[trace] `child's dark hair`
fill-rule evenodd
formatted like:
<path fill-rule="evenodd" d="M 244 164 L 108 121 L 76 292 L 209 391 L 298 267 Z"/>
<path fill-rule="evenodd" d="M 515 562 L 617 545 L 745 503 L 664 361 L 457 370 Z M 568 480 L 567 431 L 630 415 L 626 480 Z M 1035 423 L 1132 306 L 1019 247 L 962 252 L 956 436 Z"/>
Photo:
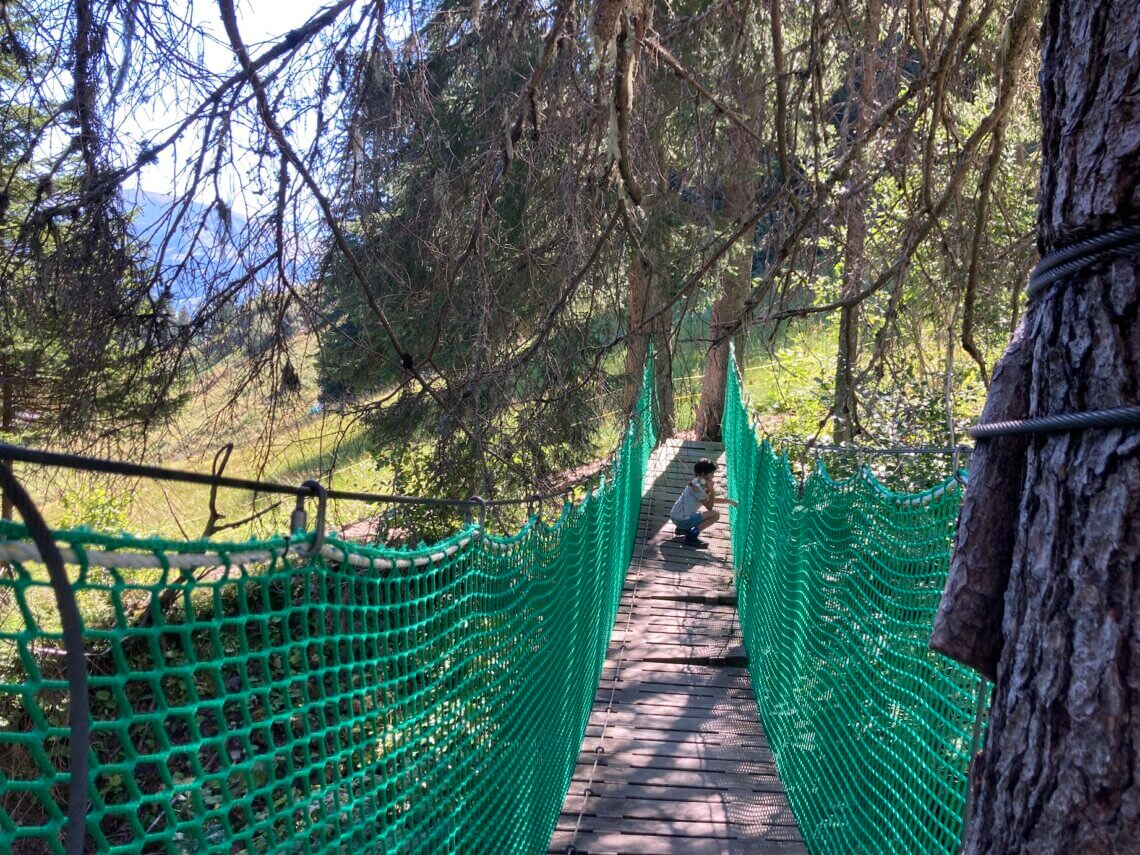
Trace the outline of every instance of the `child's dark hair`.
<path fill-rule="evenodd" d="M 717 468 L 717 464 L 706 458 L 701 458 L 694 466 L 694 473 L 698 475 L 703 475 L 712 474 Z"/>

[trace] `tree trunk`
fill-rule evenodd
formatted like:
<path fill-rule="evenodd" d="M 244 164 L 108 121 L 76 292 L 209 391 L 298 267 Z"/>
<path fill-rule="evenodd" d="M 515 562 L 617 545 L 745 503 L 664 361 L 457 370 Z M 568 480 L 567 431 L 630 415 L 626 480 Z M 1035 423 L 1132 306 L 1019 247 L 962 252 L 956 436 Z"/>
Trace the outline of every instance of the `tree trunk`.
<path fill-rule="evenodd" d="M 760 152 L 754 139 L 734 123 L 729 127 L 727 161 L 725 165 L 724 211 L 729 220 L 736 221 L 749 212 L 756 198 Z M 754 237 L 750 235 L 737 244 L 725 266 L 722 282 L 722 292 L 711 311 L 710 336 L 714 340 L 741 317 L 745 299 L 752 281 L 752 267 L 755 244 Z M 721 441 L 729 347 L 726 341 L 709 349 L 702 379 L 702 388 L 695 421 L 695 431 L 700 440 Z M 752 59 L 735 68 L 733 86 L 743 118 L 752 121 L 759 115 L 762 77 L 756 70 L 756 61 L 751 51 L 741 51 L 739 56 Z M 743 363 L 747 331 L 743 328 L 736 337 L 737 358 Z M 740 33 L 738 27 L 726 29 L 727 49 L 731 50 Z"/>
<path fill-rule="evenodd" d="M 658 411 L 658 434 L 662 437 L 672 436 L 675 431 L 675 402 L 672 378 L 671 313 L 664 312 L 642 329 L 643 321 L 654 312 L 660 296 L 651 263 L 636 250 L 631 253 L 627 273 L 629 292 L 628 306 L 630 333 L 627 337 L 626 346 L 623 406 L 626 412 L 631 412 L 641 388 L 641 379 L 650 339 L 654 342 L 655 356 L 655 389 Z"/>
<path fill-rule="evenodd" d="M 10 441 L 15 419 L 14 380 L 9 359 L 5 358 L 0 361 L 0 436 L 6 441 Z M 8 494 L 0 491 L 0 519 L 11 520 L 13 515 L 14 506 Z M 11 461 L 7 461 L 1 464 L 10 472 L 14 469 Z"/>
<path fill-rule="evenodd" d="M 991 721 L 978 772 L 977 808 L 964 842 L 966 852 L 1102 853 L 1140 851 L 1140 433 L 1135 428 L 1086 430 L 1044 435 L 1028 442 L 1018 496 L 1018 516 L 1005 596 L 1001 647 Z M 1043 31 L 1042 107 L 1043 151 L 1037 240 L 1043 253 L 1140 214 L 1140 21 L 1134 0 L 1058 0 L 1049 4 Z M 1027 382 L 1030 417 L 1139 404 L 1140 396 L 1140 261 L 1133 253 L 1050 286 L 1026 311 L 1023 336 L 1034 348 Z M 972 519 L 1005 512 L 1009 497 L 971 482 Z M 959 537 L 967 547 L 973 535 L 967 527 Z M 966 572 L 956 558 L 953 574 Z"/>
<path fill-rule="evenodd" d="M 652 334 L 655 350 L 655 391 L 657 403 L 658 437 L 672 437 L 676 430 L 675 407 L 675 392 L 673 382 L 673 365 L 671 312 L 661 313 L 651 325 Z"/>
<path fill-rule="evenodd" d="M 860 313 L 858 304 L 841 307 L 837 348 L 833 431 L 836 445 L 850 442 L 858 432 L 858 422 L 855 377 L 858 355 Z M 860 293 L 864 287 L 867 191 L 865 187 L 867 170 L 861 155 L 852 162 L 849 192 L 844 204 L 846 233 L 841 299 L 849 299 Z M 849 88 L 856 106 L 854 140 L 866 135 L 871 114 L 875 111 L 877 83 L 877 56 L 881 18 L 881 0 L 868 0 L 864 25 L 864 36 L 858 68 L 860 72 L 859 86 Z"/>
<path fill-rule="evenodd" d="M 722 439 L 723 415 L 728 366 L 728 342 L 726 341 L 709 349 L 702 378 L 702 387 L 696 418 L 695 431 L 699 439 L 716 442 Z M 726 271 L 722 293 L 714 305 L 711 317 L 711 337 L 715 339 L 729 326 L 740 318 L 748 286 L 751 281 L 752 257 L 752 245 L 750 241 L 746 260 L 743 256 L 737 262 L 736 269 Z M 742 334 L 737 336 L 738 346 L 738 359 L 743 360 L 743 348 L 738 345 L 747 337 Z"/>
<path fill-rule="evenodd" d="M 628 298 L 627 304 L 629 331 L 626 340 L 624 372 L 623 408 L 625 412 L 630 412 L 636 401 L 640 388 L 640 384 L 648 347 L 649 335 L 647 330 L 640 328 L 647 314 L 649 276 L 639 252 L 632 251 L 629 258 L 627 272 Z"/>
<path fill-rule="evenodd" d="M 852 441 L 857 433 L 857 406 L 854 375 L 858 357 L 858 335 L 859 313 L 857 304 L 840 308 L 839 331 L 837 345 L 833 433 L 835 444 L 843 444 Z M 860 198 L 848 208 L 847 234 L 844 253 L 845 257 L 844 275 L 841 296 L 844 300 L 860 292 L 862 280 L 862 259 L 865 231 L 865 216 Z"/>

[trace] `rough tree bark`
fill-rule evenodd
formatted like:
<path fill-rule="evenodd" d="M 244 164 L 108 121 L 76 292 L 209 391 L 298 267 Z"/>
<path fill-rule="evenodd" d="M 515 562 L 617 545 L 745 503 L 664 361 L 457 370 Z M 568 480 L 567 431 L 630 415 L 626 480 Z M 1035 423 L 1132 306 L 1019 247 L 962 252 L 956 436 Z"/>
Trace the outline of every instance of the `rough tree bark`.
<path fill-rule="evenodd" d="M 732 221 L 738 221 L 751 212 L 756 197 L 760 154 L 756 141 L 745 129 L 733 123 L 727 133 L 729 142 L 725 166 L 724 213 Z M 714 341 L 742 314 L 744 301 L 752 281 L 754 242 L 751 236 L 737 244 L 726 262 L 722 282 L 722 292 L 713 306 L 710 324 L 711 337 Z M 702 388 L 695 421 L 695 431 L 699 439 L 721 441 L 729 344 L 725 341 L 709 349 L 702 378 Z M 726 48 L 739 56 L 731 83 L 744 121 L 755 122 L 759 114 L 762 78 L 756 70 L 758 63 L 753 52 L 734 45 L 749 28 L 746 20 L 742 27 L 726 28 Z M 735 337 L 738 360 L 743 361 L 747 333 L 743 328 Z"/>
<path fill-rule="evenodd" d="M 837 444 L 849 443 L 858 431 L 857 404 L 855 392 L 855 378 L 858 356 L 859 305 L 841 307 L 840 312 L 836 367 L 834 417 L 834 439 Z M 864 288 L 867 190 L 864 186 L 867 172 L 864 156 L 856 157 L 852 164 L 849 185 L 851 189 L 844 202 L 846 232 L 841 297 L 847 299 L 859 294 Z M 860 73 L 859 86 L 848 88 L 856 107 L 853 139 L 859 139 L 866 134 L 871 117 L 874 113 L 877 84 L 877 59 L 881 18 L 881 0 L 868 0 L 860 60 L 857 67 Z"/>
<path fill-rule="evenodd" d="M 663 437 L 672 436 L 675 431 L 675 403 L 672 377 L 671 314 L 665 311 L 643 326 L 645 319 L 654 313 L 656 306 L 660 305 L 660 287 L 651 262 L 636 248 L 631 254 L 627 268 L 629 325 L 631 331 L 626 340 L 624 397 L 623 404 L 626 412 L 631 411 L 641 387 L 641 379 L 647 353 L 649 341 L 653 340 L 655 352 L 655 387 L 658 409 L 658 434 Z"/>
<path fill-rule="evenodd" d="M 996 677 L 997 660 L 1001 649 L 1002 609 L 1018 521 L 1018 503 L 1024 477 L 1026 438 L 1019 435 L 979 442 L 970 460 L 969 486 L 959 518 L 952 570 L 943 591 L 929 646 L 979 671 L 991 681 Z M 981 421 L 986 423 L 1025 418 L 1028 408 L 1029 381 L 1034 345 L 1021 324 L 1002 358 L 995 367 Z"/>
<path fill-rule="evenodd" d="M 977 808 L 964 842 L 966 852 L 1102 853 L 1140 851 L 1140 431 L 1100 428 L 1031 438 L 1023 456 L 1009 463 L 1005 476 L 1016 483 L 1017 516 L 1010 528 L 1011 550 L 991 720 L 983 753 L 977 762 Z M 1043 29 L 1042 108 L 1043 140 L 1038 229 L 1039 249 L 1044 253 L 1140 214 L 1140 22 L 1135 0 L 1056 0 L 1049 4 Z M 1027 308 L 1021 340 L 1032 346 L 1026 391 L 1029 416 L 1140 404 L 1140 259 L 1133 253 L 1055 284 Z M 976 520 L 1008 514 L 1010 499 L 995 476 L 986 485 L 972 479 L 949 590 L 969 575 Z M 1019 392 L 993 386 L 989 399 Z"/>
<path fill-rule="evenodd" d="M 11 440 L 10 432 L 14 426 L 15 416 L 14 386 L 13 369 L 10 369 L 10 361 L 6 357 L 0 361 L 0 434 L 6 442 Z M 8 494 L 0 490 L 0 519 L 11 520 L 13 516 L 14 506 Z M 0 464 L 12 472 L 12 464 L 10 460 Z"/>

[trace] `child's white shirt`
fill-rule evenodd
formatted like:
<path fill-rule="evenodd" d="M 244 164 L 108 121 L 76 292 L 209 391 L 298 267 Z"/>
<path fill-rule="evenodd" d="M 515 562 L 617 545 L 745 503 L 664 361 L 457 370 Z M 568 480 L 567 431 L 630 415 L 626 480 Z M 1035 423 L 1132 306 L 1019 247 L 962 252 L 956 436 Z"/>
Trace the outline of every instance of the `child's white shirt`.
<path fill-rule="evenodd" d="M 700 511 L 701 505 L 709 496 L 702 479 L 698 477 L 693 477 L 675 502 L 670 515 L 673 520 L 684 520 L 691 517 Z"/>

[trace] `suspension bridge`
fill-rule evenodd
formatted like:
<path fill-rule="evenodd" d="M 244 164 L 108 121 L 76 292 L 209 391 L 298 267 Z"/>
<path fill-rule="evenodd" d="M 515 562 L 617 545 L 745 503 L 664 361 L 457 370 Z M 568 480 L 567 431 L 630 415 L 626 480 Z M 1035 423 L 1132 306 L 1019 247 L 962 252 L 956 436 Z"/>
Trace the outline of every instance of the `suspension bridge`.
<path fill-rule="evenodd" d="M 176 541 L 0 523 L 0 851 L 17 853 L 286 852 L 954 852 L 966 813 L 969 760 L 984 728 L 986 683 L 926 647 L 947 564 L 961 487 L 957 477 L 913 497 L 893 494 L 866 472 L 837 483 L 821 467 L 802 484 L 758 433 L 733 364 L 727 395 L 724 450 L 728 493 L 741 503 L 701 553 L 675 543 L 666 516 L 696 457 L 718 455 L 720 447 L 656 439 L 650 372 L 613 461 L 582 500 L 551 521 L 534 516 L 512 537 L 494 537 L 476 520 L 444 541 L 409 550 L 367 547 L 318 530 L 252 542 Z"/>
<path fill-rule="evenodd" d="M 708 550 L 692 550 L 678 541 L 667 515 L 700 458 L 722 456 L 721 444 L 665 441 L 650 460 L 638 538 L 579 760 L 549 851 L 669 853 L 744 851 L 759 853 L 807 852 L 780 782 L 757 709 L 735 606 L 736 599 L 727 526 L 717 525 L 707 532 Z"/>

